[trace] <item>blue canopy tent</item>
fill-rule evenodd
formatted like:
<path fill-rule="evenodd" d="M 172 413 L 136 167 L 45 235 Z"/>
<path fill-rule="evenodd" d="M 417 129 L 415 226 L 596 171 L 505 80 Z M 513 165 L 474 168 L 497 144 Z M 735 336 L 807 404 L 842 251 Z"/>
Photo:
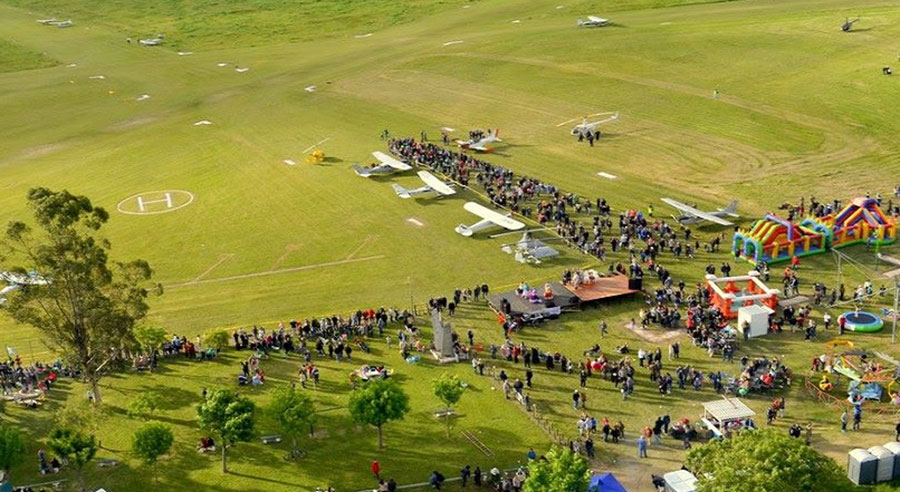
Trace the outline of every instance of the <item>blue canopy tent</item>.
<path fill-rule="evenodd" d="M 588 487 L 588 492 L 628 492 L 615 477 L 612 473 L 605 473 L 603 474 L 594 474 L 590 480 Z"/>

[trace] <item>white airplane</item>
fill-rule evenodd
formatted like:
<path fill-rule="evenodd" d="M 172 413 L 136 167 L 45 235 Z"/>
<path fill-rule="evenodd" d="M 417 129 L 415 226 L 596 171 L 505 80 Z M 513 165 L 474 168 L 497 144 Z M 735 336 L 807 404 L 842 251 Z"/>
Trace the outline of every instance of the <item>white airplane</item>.
<path fill-rule="evenodd" d="M 458 225 L 455 229 L 456 232 L 466 237 L 470 237 L 475 233 L 484 230 L 493 226 L 498 226 L 510 230 L 519 230 L 525 227 L 525 224 L 516 220 L 511 218 L 511 214 L 502 214 L 474 202 L 468 202 L 463 205 L 465 210 L 482 218 L 482 220 L 470 226 L 462 224 Z"/>
<path fill-rule="evenodd" d="M 488 131 L 487 135 L 478 140 L 470 139 L 465 141 L 457 139 L 455 142 L 458 146 L 464 149 L 474 150 L 480 152 L 492 152 L 493 148 L 486 146 L 489 144 L 495 142 L 503 142 L 498 136 L 499 134 L 499 129 L 497 129 L 492 132 Z"/>
<path fill-rule="evenodd" d="M 731 226 L 732 223 L 721 218 L 727 216 L 738 218 L 740 216 L 735 213 L 738 204 L 737 200 L 732 201 L 726 208 L 717 210 L 713 212 L 704 212 L 688 205 L 670 198 L 662 198 L 663 202 L 682 212 L 681 216 L 673 216 L 674 219 L 683 224 L 696 224 L 704 221 L 708 221 L 725 226 Z"/>
<path fill-rule="evenodd" d="M 557 250 L 549 246 L 543 241 L 533 238 L 531 232 L 526 231 L 517 243 L 504 245 L 500 248 L 508 254 L 515 254 L 516 261 L 523 263 L 527 263 L 540 264 L 542 259 L 554 257 L 560 254 Z"/>
<path fill-rule="evenodd" d="M 581 136 L 585 138 L 589 135 L 593 135 L 595 139 L 599 139 L 601 133 L 595 128 L 599 125 L 618 120 L 619 118 L 619 113 L 606 112 L 608 113 L 599 113 L 592 116 L 606 116 L 598 121 L 589 122 L 586 117 L 582 119 L 582 123 L 572 128 L 570 134 L 574 136 Z"/>
<path fill-rule="evenodd" d="M 156 37 L 158 38 L 143 39 L 139 40 L 140 45 L 145 46 L 157 46 L 161 45 L 164 41 L 164 39 L 160 37 Z"/>
<path fill-rule="evenodd" d="M 67 21 L 60 21 L 55 23 L 55 25 L 59 28 L 66 28 L 71 27 L 74 25 L 73 21 L 69 20 L 65 20 Z"/>
<path fill-rule="evenodd" d="M 590 15 L 592 16 L 587 16 L 587 20 L 579 19 L 577 21 L 577 25 L 583 27 L 601 27 L 609 25 L 609 19 L 601 18 Z"/>
<path fill-rule="evenodd" d="M 396 193 L 401 198 L 407 199 L 412 196 L 432 192 L 436 192 L 439 196 L 446 196 L 455 194 L 455 191 L 450 184 L 445 183 L 438 178 L 427 171 L 422 170 L 417 173 L 419 177 L 426 185 L 415 189 L 407 189 L 393 182 L 392 187 Z"/>
<path fill-rule="evenodd" d="M 54 16 L 53 18 L 47 19 L 38 19 L 37 22 L 43 25 L 54 25 L 61 21 L 57 20 Z"/>
<path fill-rule="evenodd" d="M 374 165 L 370 167 L 365 167 L 357 165 L 353 166 L 354 170 L 359 176 L 367 178 L 376 175 L 385 175 L 400 171 L 407 171 L 412 169 L 412 166 L 398 160 L 379 151 L 376 151 L 371 154 L 380 162 L 380 165 Z"/>
<path fill-rule="evenodd" d="M 22 287 L 32 285 L 46 285 L 50 282 L 34 272 L 31 272 L 27 274 L 22 274 L 10 272 L 0 272 L 0 279 L 8 284 L 7 286 L 0 290 L 0 304 L 5 303 L 7 294 Z"/>

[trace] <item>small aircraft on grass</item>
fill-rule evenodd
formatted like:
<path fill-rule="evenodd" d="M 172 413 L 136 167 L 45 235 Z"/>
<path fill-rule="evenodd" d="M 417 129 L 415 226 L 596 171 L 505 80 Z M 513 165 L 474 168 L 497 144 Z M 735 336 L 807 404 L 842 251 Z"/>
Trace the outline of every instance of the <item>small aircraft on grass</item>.
<path fill-rule="evenodd" d="M 609 25 L 609 19 L 602 18 L 595 16 L 591 15 L 587 16 L 587 20 L 577 19 L 577 25 L 583 27 L 603 27 Z"/>
<path fill-rule="evenodd" d="M 32 285 L 46 285 L 50 282 L 34 272 L 29 272 L 28 274 L 24 274 L 9 272 L 0 272 L 0 281 L 5 281 L 8 285 L 0 290 L 0 304 L 5 303 L 7 294 L 15 290 Z"/>
<path fill-rule="evenodd" d="M 161 37 L 157 37 L 155 38 L 143 39 L 139 40 L 139 44 L 143 46 L 157 46 L 161 45 L 164 41 L 165 40 Z"/>
<path fill-rule="evenodd" d="M 525 227 L 525 224 L 516 220 L 511 218 L 511 214 L 502 214 L 488 208 L 475 202 L 468 202 L 463 205 L 465 210 L 482 218 L 482 220 L 470 226 L 462 224 L 458 225 L 455 229 L 456 232 L 466 237 L 471 237 L 474 233 L 482 231 L 493 226 L 498 226 L 510 230 L 519 230 Z"/>
<path fill-rule="evenodd" d="M 451 184 L 446 183 L 427 171 L 422 170 L 417 173 L 419 177 L 425 184 L 425 186 L 413 189 L 407 189 L 393 182 L 392 187 L 398 196 L 401 198 L 407 199 L 415 195 L 433 192 L 437 193 L 439 197 L 452 195 L 456 193 Z"/>
<path fill-rule="evenodd" d="M 499 129 L 496 129 L 492 132 L 488 131 L 487 135 L 479 139 L 470 139 L 465 141 L 458 139 L 454 141 L 458 146 L 464 149 L 473 150 L 480 152 L 492 152 L 494 149 L 486 145 L 496 142 L 503 142 L 498 136 L 499 134 Z"/>
<path fill-rule="evenodd" d="M 411 166 L 395 158 L 378 151 L 371 153 L 380 163 L 380 165 L 374 165 L 370 167 L 365 167 L 358 165 L 353 166 L 355 172 L 360 176 L 366 178 L 377 175 L 385 175 L 400 171 L 407 171 L 413 169 Z"/>
<path fill-rule="evenodd" d="M 727 226 L 734 225 L 721 217 L 729 216 L 737 218 L 739 215 L 735 213 L 738 204 L 738 200 L 733 200 L 726 208 L 717 210 L 713 212 L 704 212 L 688 205 L 670 198 L 662 198 L 663 202 L 682 212 L 682 215 L 672 217 L 682 224 L 694 224 L 706 221 L 712 222 L 720 225 Z"/>
<path fill-rule="evenodd" d="M 501 246 L 501 250 L 508 254 L 515 254 L 516 262 L 525 263 L 540 264 L 542 259 L 554 257 L 560 254 L 557 250 L 547 245 L 544 241 L 534 238 L 531 231 L 526 231 L 518 242 Z"/>
<path fill-rule="evenodd" d="M 605 116 L 604 118 L 595 121 L 589 122 L 586 116 L 582 119 L 582 123 L 572 128 L 570 134 L 574 136 L 580 136 L 584 138 L 588 138 L 588 135 L 592 135 L 596 141 L 601 135 L 600 131 L 595 128 L 599 125 L 618 120 L 619 118 L 619 113 L 606 112 L 608 113 L 599 113 L 590 116 Z"/>
<path fill-rule="evenodd" d="M 846 18 L 844 23 L 842 24 L 841 29 L 844 32 L 849 32 L 852 30 L 853 24 L 859 21 L 861 19 L 857 18 L 853 19 Z"/>

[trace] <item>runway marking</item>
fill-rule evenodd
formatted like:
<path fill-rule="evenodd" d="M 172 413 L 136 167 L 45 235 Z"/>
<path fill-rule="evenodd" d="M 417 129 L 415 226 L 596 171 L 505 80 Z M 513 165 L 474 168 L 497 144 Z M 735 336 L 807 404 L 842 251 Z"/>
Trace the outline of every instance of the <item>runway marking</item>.
<path fill-rule="evenodd" d="M 215 263 L 209 268 L 194 279 L 192 282 L 199 282 L 216 268 L 222 264 L 226 261 L 234 256 L 234 254 L 219 254 L 219 260 Z"/>
<path fill-rule="evenodd" d="M 289 159 L 285 159 L 284 161 L 283 159 L 283 163 L 289 166 L 295 166 L 296 164 L 297 163 L 293 160 Z"/>
<path fill-rule="evenodd" d="M 212 125 L 212 122 L 208 120 L 203 120 L 196 122 L 192 125 L 197 126 L 203 126 Z"/>
<path fill-rule="evenodd" d="M 364 239 L 364 240 L 360 246 L 358 247 L 348 255 L 345 259 L 348 260 L 352 259 L 356 254 L 366 246 L 367 246 L 370 241 L 375 237 L 373 236 L 369 236 Z"/>
<path fill-rule="evenodd" d="M 604 172 L 598 172 L 597 175 L 601 177 L 603 177 L 610 180 L 617 179 L 617 176 Z"/>
<path fill-rule="evenodd" d="M 464 41 L 460 40 L 453 40 L 455 41 L 450 41 L 443 43 L 443 46 L 449 46 L 464 43 Z"/>
<path fill-rule="evenodd" d="M 285 251 L 274 263 L 270 269 L 271 272 L 277 269 L 287 258 L 289 256 L 293 253 L 300 250 L 301 248 L 299 244 L 292 244 L 294 243 L 285 245 Z"/>
<path fill-rule="evenodd" d="M 382 259 L 385 255 L 372 256 L 346 260 L 342 260 L 282 269 L 251 273 L 219 278 L 201 280 L 167 285 L 165 288 L 175 288 L 206 284 L 227 282 L 237 280 L 262 277 L 286 273 L 290 273 L 307 270 L 332 266 Z"/>
<path fill-rule="evenodd" d="M 418 227 L 423 227 L 425 223 L 423 223 L 417 219 L 412 217 L 405 220 L 409 223 L 414 225 Z"/>
<path fill-rule="evenodd" d="M 357 39 L 361 39 L 370 37 L 371 35 L 372 37 L 372 33 L 365 33 L 367 34 L 357 35 L 353 36 Z"/>
<path fill-rule="evenodd" d="M 309 147 L 302 151 L 302 153 L 304 153 L 308 152 L 318 146 L 330 140 L 330 137 L 326 137 L 326 138 L 310 146 Z"/>

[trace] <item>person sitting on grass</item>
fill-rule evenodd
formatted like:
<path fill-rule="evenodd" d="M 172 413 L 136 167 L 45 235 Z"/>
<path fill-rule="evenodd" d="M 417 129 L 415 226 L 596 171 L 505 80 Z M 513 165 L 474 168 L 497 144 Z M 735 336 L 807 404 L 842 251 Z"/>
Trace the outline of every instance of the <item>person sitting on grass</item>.
<path fill-rule="evenodd" d="M 201 437 L 200 441 L 196 449 L 201 453 L 210 453 L 216 451 L 216 446 L 213 437 Z"/>

